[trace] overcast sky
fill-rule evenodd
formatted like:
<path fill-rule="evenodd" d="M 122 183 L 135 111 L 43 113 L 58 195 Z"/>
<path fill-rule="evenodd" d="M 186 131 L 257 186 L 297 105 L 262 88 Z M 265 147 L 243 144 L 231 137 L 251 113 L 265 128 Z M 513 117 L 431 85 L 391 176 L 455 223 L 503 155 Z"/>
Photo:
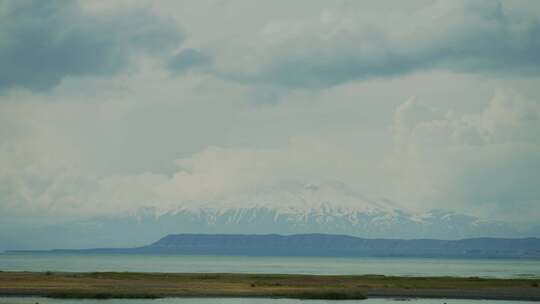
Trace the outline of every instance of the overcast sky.
<path fill-rule="evenodd" d="M 341 183 L 369 197 L 386 198 L 409 210 L 446 209 L 515 223 L 532 222 L 540 218 L 540 1 L 455 1 L 302 1 L 204 0 L 182 1 L 0 1 L 0 221 L 61 221 L 107 214 L 121 214 L 146 206 L 165 211 L 186 204 L 219 200 L 228 201 L 264 187 L 297 184 Z"/>

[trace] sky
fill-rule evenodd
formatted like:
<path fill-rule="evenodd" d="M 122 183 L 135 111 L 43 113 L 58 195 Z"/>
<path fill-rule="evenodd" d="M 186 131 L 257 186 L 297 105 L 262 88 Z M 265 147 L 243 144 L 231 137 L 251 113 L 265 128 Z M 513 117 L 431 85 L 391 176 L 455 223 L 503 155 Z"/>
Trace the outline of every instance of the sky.
<path fill-rule="evenodd" d="M 186 205 L 195 206 L 212 200 L 242 204 L 241 198 L 260 189 L 300 184 L 309 185 L 340 183 L 368 197 L 389 199 L 404 209 L 420 212 L 442 209 L 518 224 L 536 223 L 540 215 L 540 2 L 534 0 L 404 1 L 286 0 L 267 1 L 239 0 L 145 1 L 131 0 L 59 1 L 0 0 L 0 226 L 6 229 L 37 222 L 56 223 L 105 215 L 125 214 L 148 206 L 164 212 Z"/>

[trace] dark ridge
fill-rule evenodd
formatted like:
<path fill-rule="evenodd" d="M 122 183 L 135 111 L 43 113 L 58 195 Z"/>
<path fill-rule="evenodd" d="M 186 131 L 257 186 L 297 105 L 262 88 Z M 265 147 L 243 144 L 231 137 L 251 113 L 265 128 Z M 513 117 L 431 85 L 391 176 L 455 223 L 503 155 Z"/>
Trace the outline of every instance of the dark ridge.
<path fill-rule="evenodd" d="M 507 238 L 476 238 L 457 240 L 418 239 L 407 240 L 399 239 L 368 239 L 344 235 L 312 234 L 280 235 L 276 234 L 258 235 L 228 234 L 177 234 L 166 236 L 149 245 L 135 248 L 102 248 L 75 250 L 61 249 L 46 251 L 9 251 L 13 253 L 58 253 L 149 254 L 208 255 L 286 256 L 340 256 L 347 257 L 362 256 L 385 257 L 457 257 L 480 258 L 526 258 L 535 259 L 540 258 L 540 238 L 532 238 L 513 239 Z"/>

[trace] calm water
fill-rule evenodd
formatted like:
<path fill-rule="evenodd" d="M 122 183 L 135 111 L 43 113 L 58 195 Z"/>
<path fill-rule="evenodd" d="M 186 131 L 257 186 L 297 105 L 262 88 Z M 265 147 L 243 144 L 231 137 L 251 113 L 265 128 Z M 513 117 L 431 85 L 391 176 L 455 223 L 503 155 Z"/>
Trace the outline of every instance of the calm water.
<path fill-rule="evenodd" d="M 64 300 L 40 298 L 4 298 L 0 297 L 0 304 L 32 304 L 36 303 L 45 304 L 143 304 L 147 303 L 154 304 L 253 304 L 344 304 L 358 303 L 367 304 L 396 304 L 400 303 L 423 304 L 440 304 L 444 303 L 451 304 L 487 304 L 491 303 L 502 304 L 508 304 L 531 303 L 533 302 L 513 301 L 472 300 L 424 299 L 412 299 L 409 301 L 397 301 L 393 299 L 371 299 L 356 301 L 338 301 L 316 300 L 269 299 L 245 299 L 237 298 L 223 299 L 217 298 L 215 299 L 175 298 L 152 300 Z"/>
<path fill-rule="evenodd" d="M 419 258 L 325 258 L 303 257 L 250 257 L 228 256 L 170 256 L 148 255 L 62 255 L 0 254 L 0 270 L 7 271 L 55 271 L 78 272 L 113 271 L 162 272 L 225 272 L 248 273 L 285 273 L 308 274 L 373 274 L 415 276 L 455 276 L 468 277 L 472 276 L 487 277 L 529 277 L 540 278 L 540 260 L 443 259 Z"/>

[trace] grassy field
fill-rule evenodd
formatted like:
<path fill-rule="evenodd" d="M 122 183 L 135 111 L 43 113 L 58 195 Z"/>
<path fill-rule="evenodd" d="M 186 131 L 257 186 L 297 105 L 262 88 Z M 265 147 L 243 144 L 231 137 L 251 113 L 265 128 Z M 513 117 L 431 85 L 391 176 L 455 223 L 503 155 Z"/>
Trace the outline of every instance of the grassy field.
<path fill-rule="evenodd" d="M 495 279 L 440 277 L 392 277 L 371 275 L 365 276 L 292 275 L 258 274 L 222 274 L 124 273 L 112 272 L 90 273 L 62 273 L 0 272 L 0 296 L 40 296 L 64 298 L 150 298 L 173 297 L 261 297 L 319 299 L 362 299 L 368 297 L 416 297 L 482 299 L 540 300 L 540 289 L 536 280 L 526 279 Z"/>

